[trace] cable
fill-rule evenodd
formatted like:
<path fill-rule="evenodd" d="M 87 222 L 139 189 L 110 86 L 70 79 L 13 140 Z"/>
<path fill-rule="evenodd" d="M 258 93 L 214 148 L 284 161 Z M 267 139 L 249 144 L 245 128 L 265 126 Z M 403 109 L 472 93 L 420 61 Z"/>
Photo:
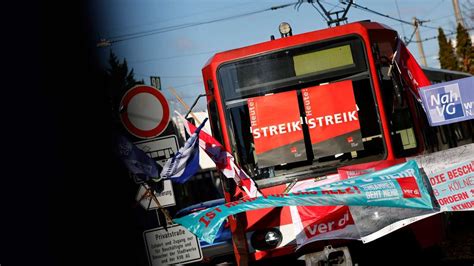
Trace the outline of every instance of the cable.
<path fill-rule="evenodd" d="M 436 39 L 439 37 L 437 36 L 433 36 L 431 37 L 425 38 L 419 41 L 414 41 L 412 42 L 417 43 L 431 40 Z M 452 33 L 445 34 L 445 36 L 449 36 L 454 35 L 457 33 L 455 32 L 450 32 Z M 467 31 L 474 30 L 474 27 L 470 27 L 472 28 L 466 28 Z"/>
<path fill-rule="evenodd" d="M 142 23 L 138 24 L 130 25 L 123 27 L 119 27 L 123 30 L 124 29 L 129 29 L 141 27 L 145 26 L 149 26 L 154 24 L 163 23 L 171 21 L 179 20 L 190 17 L 194 16 L 211 12 L 214 12 L 222 10 L 229 9 L 236 7 L 240 7 L 244 5 L 247 5 L 251 3 L 255 3 L 252 1 L 248 1 L 250 2 L 242 3 L 237 4 L 239 5 L 235 5 L 214 9 L 210 9 L 199 12 L 191 13 L 187 15 L 179 17 L 174 17 L 169 19 L 161 20 L 153 20 L 146 23 Z"/>
<path fill-rule="evenodd" d="M 395 18 L 389 15 L 385 14 L 379 12 L 368 8 L 355 3 L 353 3 L 353 5 L 354 7 L 371 13 L 397 21 L 405 24 L 413 26 L 413 23 L 405 20 Z M 422 24 L 428 21 L 420 21 L 419 19 L 418 23 L 420 27 L 428 28 L 433 29 L 438 29 L 435 27 L 429 26 Z M 452 32 L 454 31 L 449 31 Z"/>
<path fill-rule="evenodd" d="M 298 2 L 292 2 L 294 3 L 289 3 L 260 10 L 242 14 L 235 15 L 233 16 L 206 21 L 194 23 L 187 23 L 179 25 L 165 27 L 144 31 L 117 36 L 109 38 L 109 43 L 115 43 L 133 39 L 140 38 L 161 33 L 192 27 L 207 24 L 228 20 L 240 18 L 260 13 L 279 9 L 288 7 L 293 5 Z"/>
<path fill-rule="evenodd" d="M 311 4 L 321 16 L 322 18 L 323 16 L 323 19 L 327 22 L 329 21 L 324 15 L 314 4 L 314 3 L 311 2 Z"/>
<path fill-rule="evenodd" d="M 399 19 L 390 16 L 390 15 L 379 13 L 381 12 L 375 11 L 373 10 L 363 6 L 359 5 L 355 3 L 353 3 L 353 5 L 354 7 L 371 13 L 384 17 L 400 22 L 405 24 L 413 26 L 413 23 L 409 22 L 405 20 Z"/>
<path fill-rule="evenodd" d="M 331 12 L 336 8 L 340 7 L 340 3 L 336 4 L 338 5 L 333 5 L 333 7 L 327 12 Z"/>
<path fill-rule="evenodd" d="M 444 1 L 445 0 L 442 0 L 438 2 L 432 9 L 425 13 L 424 17 L 429 17 L 429 15 L 441 5 Z"/>
<path fill-rule="evenodd" d="M 197 84 L 203 84 L 202 81 L 198 81 L 200 82 L 196 82 L 185 84 L 180 85 L 176 86 L 173 86 L 173 88 L 178 88 L 185 87 Z"/>
<path fill-rule="evenodd" d="M 166 76 L 160 75 L 159 77 L 162 79 L 195 79 L 203 77 L 197 75 L 195 76 L 191 75 L 173 76 Z M 156 74 L 154 75 L 138 73 L 135 72 L 134 74 L 138 76 L 145 77 L 156 76 Z"/>
<path fill-rule="evenodd" d="M 454 13 L 440 17 L 434 18 L 435 19 L 430 19 L 430 22 L 435 21 L 441 19 L 447 18 L 448 17 L 453 16 L 456 14 Z"/>
<path fill-rule="evenodd" d="M 415 34 L 418 29 L 418 23 L 417 25 L 416 23 L 415 28 L 412 33 L 409 39 L 404 41 L 407 43 L 404 45 L 408 46 L 412 40 Z"/>
<path fill-rule="evenodd" d="M 400 8 L 399 10 L 398 2 L 399 1 L 395 0 L 395 4 L 396 6 L 397 12 L 399 19 L 401 19 Z M 404 28 L 403 23 L 399 24 L 401 25 L 402 33 L 405 38 L 406 34 Z M 411 36 L 410 40 L 412 38 Z"/>
<path fill-rule="evenodd" d="M 213 50 L 211 51 L 202 52 L 196 53 L 188 54 L 172 56 L 168 57 L 155 58 L 139 60 L 133 60 L 128 62 L 131 63 L 136 63 L 134 64 L 140 63 L 144 63 L 154 61 L 168 60 L 173 59 L 185 57 L 199 55 L 214 53 L 220 51 L 218 50 Z"/>

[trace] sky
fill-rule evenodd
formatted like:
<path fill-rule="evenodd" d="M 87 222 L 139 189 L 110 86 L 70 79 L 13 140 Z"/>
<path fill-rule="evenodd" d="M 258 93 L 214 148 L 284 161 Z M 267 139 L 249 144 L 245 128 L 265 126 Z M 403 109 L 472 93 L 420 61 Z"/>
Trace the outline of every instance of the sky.
<path fill-rule="evenodd" d="M 188 105 L 192 104 L 198 95 L 204 93 L 201 70 L 207 61 L 214 53 L 250 45 L 269 40 L 272 34 L 279 38 L 278 25 L 284 21 L 291 25 L 294 35 L 301 33 L 327 28 L 326 22 L 312 5 L 306 2 L 298 8 L 294 5 L 280 9 L 265 11 L 271 7 L 298 2 L 297 0 L 279 1 L 261 0 L 257 1 L 243 0 L 116 0 L 90 1 L 89 10 L 97 39 L 121 40 L 108 47 L 98 47 L 97 52 L 104 68 L 108 67 L 107 60 L 111 49 L 121 60 L 126 59 L 130 69 L 133 68 L 136 79 L 143 80 L 150 85 L 150 76 L 161 76 L 162 90 L 173 108 L 185 114 L 184 109 L 167 88 L 173 87 Z M 452 0 L 357 0 L 356 3 L 392 17 L 411 22 L 414 16 L 421 20 L 429 20 L 423 24 L 432 28 L 420 27 L 421 39 L 437 36 L 437 27 L 441 27 L 448 33 L 455 30 L 455 20 Z M 402 23 L 355 8 L 351 8 L 348 13 L 348 23 L 368 19 L 386 24 L 398 31 L 400 36 L 409 38 L 413 31 L 413 27 Z M 422 42 L 429 67 L 439 67 L 437 39 Z M 322 4 L 329 10 L 345 6 L 338 0 L 323 0 Z M 420 63 L 420 57 L 416 43 L 412 42 L 407 46 Z M 201 98 L 195 108 L 195 112 L 205 110 L 205 99 Z M 468 0 L 460 0 L 461 8 L 468 4 Z M 139 38 L 134 38 L 136 33 L 145 33 Z M 466 9 L 461 10 L 467 13 Z"/>

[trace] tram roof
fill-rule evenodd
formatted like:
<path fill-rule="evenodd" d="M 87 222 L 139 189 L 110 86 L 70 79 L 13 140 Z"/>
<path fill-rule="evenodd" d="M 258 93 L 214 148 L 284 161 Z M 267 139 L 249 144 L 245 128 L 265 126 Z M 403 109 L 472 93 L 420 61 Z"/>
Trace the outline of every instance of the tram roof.
<path fill-rule="evenodd" d="M 366 20 L 368 21 L 362 21 L 350 23 L 343 25 L 294 35 L 289 37 L 281 38 L 247 46 L 217 53 L 212 57 L 208 61 L 205 65 L 204 68 L 211 64 L 218 65 L 224 62 L 235 60 L 246 57 L 265 53 L 269 51 L 277 50 L 305 43 L 309 41 L 316 41 L 344 36 L 347 35 L 357 34 L 362 36 L 366 36 L 368 30 L 394 30 L 391 28 L 383 24 L 377 22 L 373 22 Z"/>

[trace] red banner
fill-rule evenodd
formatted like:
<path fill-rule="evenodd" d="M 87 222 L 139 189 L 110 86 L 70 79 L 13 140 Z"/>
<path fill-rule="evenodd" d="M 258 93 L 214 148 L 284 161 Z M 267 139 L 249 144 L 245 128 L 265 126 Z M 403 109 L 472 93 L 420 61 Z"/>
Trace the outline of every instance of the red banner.
<path fill-rule="evenodd" d="M 327 239 L 359 239 L 359 235 L 348 206 L 291 206 L 290 209 L 295 231 L 297 232 L 296 239 L 298 248 L 312 242 Z M 306 180 L 298 182 L 292 189 L 292 192 L 309 189 L 318 186 L 322 186 L 348 178 L 343 178 L 339 175 L 336 174 L 327 176 L 327 178 L 317 182 L 313 180 Z"/>
<path fill-rule="evenodd" d="M 309 128 L 314 155 L 316 158 L 364 149 L 363 146 L 357 109 L 351 80 L 338 82 L 302 89 L 302 93 L 306 116 L 306 121 Z"/>
<path fill-rule="evenodd" d="M 410 86 L 411 90 L 417 94 L 417 97 L 419 97 L 419 88 L 422 87 L 431 85 L 431 83 L 428 79 L 419 65 L 413 56 L 406 47 L 401 40 L 398 40 L 398 44 L 397 51 L 396 55 L 394 59 L 405 82 Z"/>
<path fill-rule="evenodd" d="M 251 130 L 253 137 L 259 168 L 293 162 L 302 161 L 307 159 L 302 128 L 301 127 L 301 120 L 296 90 L 286 92 L 252 98 L 248 99 L 248 104 L 251 126 Z"/>

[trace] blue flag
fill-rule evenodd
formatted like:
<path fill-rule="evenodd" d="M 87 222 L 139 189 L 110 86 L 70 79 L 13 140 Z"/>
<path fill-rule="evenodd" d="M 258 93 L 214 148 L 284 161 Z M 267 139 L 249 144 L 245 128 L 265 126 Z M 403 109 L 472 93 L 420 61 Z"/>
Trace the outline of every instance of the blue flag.
<path fill-rule="evenodd" d="M 159 177 L 160 170 L 160 166 L 153 159 L 146 155 L 146 153 L 137 147 L 124 136 L 120 135 L 117 139 L 118 145 L 118 155 L 129 171 L 145 181 Z"/>
<path fill-rule="evenodd" d="M 164 166 L 160 176 L 164 179 L 170 179 L 174 182 L 182 184 L 186 182 L 190 178 L 197 173 L 200 167 L 199 164 L 199 134 L 202 128 L 205 124 L 207 120 L 207 117 L 186 142 L 183 147 L 179 149 L 175 156 L 169 159 Z"/>

